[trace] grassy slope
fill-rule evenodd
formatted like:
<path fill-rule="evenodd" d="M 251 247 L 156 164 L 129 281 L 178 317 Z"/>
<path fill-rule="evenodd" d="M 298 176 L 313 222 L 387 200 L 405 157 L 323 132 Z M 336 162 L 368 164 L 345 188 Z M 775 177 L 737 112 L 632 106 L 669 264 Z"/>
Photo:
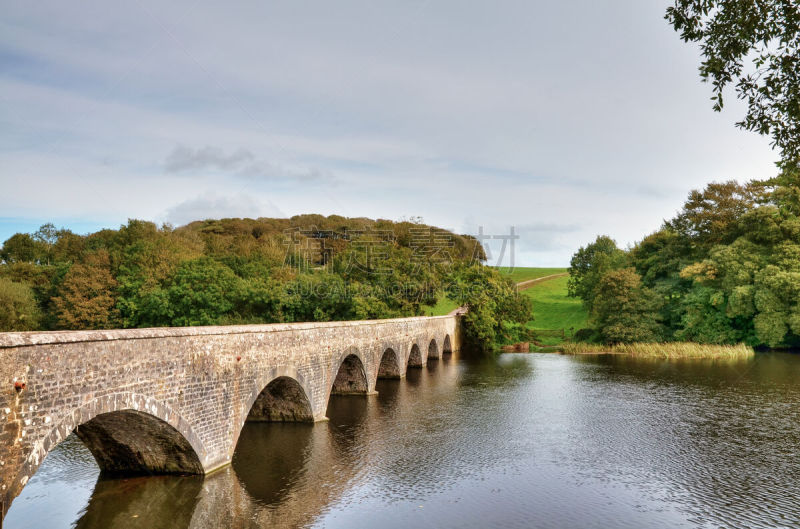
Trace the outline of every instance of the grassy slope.
<path fill-rule="evenodd" d="M 585 325 L 586 315 L 579 300 L 567 297 L 566 291 L 567 276 L 534 284 L 522 293 L 533 300 L 535 320 L 528 323 L 529 327 L 535 329 L 557 329 L 566 328 L 568 334 L 571 327 L 577 330 Z M 508 274 L 515 282 L 519 282 L 542 277 L 566 272 L 566 268 L 545 268 L 515 267 L 513 271 L 509 273 L 507 268 L 501 267 L 500 270 L 504 275 Z M 423 307 L 423 315 L 445 315 L 457 308 L 455 303 L 443 296 L 434 307 L 427 306 Z"/>
<path fill-rule="evenodd" d="M 520 267 L 516 267 L 511 271 L 506 267 L 499 267 L 499 271 L 504 275 L 509 277 L 516 282 L 520 282 L 555 274 L 563 273 L 568 270 L 565 268 L 542 268 Z"/>
<path fill-rule="evenodd" d="M 561 277 L 535 284 L 530 288 L 522 292 L 533 301 L 534 320 L 527 323 L 528 327 L 534 329 L 565 329 L 568 337 L 573 332 L 585 326 L 587 318 L 587 314 L 579 299 L 567 297 L 567 285 L 568 277 Z"/>
<path fill-rule="evenodd" d="M 457 308 L 457 304 L 445 296 L 441 296 L 435 306 L 422 306 L 423 315 L 430 316 L 446 315 Z"/>

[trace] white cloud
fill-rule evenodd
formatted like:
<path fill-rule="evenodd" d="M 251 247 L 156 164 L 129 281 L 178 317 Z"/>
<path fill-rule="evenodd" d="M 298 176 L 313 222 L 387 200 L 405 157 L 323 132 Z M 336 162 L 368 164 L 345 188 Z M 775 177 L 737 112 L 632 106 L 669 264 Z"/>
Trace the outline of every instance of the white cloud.
<path fill-rule="evenodd" d="M 165 161 L 165 169 L 169 172 L 180 172 L 189 170 L 206 169 L 230 170 L 239 168 L 243 165 L 255 159 L 250 151 L 243 149 L 237 150 L 228 155 L 221 149 L 208 146 L 194 150 L 184 146 L 176 146 Z"/>
<path fill-rule="evenodd" d="M 225 196 L 214 193 L 206 193 L 181 203 L 170 208 L 163 214 L 163 218 L 168 222 L 174 225 L 183 225 L 196 220 L 227 218 L 286 217 L 272 202 L 257 199 L 247 194 L 229 195 Z"/>
<path fill-rule="evenodd" d="M 242 148 L 237 149 L 228 154 L 221 148 L 208 146 L 196 149 L 192 149 L 185 146 L 176 146 L 167 157 L 164 164 L 165 170 L 170 173 L 186 173 L 213 170 L 247 178 L 261 179 L 266 181 L 307 182 L 324 180 L 327 184 L 333 183 L 335 179 L 332 172 L 312 167 L 291 167 L 263 160 L 259 160 L 249 150 Z"/>

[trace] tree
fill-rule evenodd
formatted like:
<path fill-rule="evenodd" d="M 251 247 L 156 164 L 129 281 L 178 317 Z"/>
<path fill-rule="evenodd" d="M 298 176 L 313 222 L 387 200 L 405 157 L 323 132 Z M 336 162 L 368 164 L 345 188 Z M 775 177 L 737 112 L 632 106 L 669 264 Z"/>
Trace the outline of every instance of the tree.
<path fill-rule="evenodd" d="M 63 329 L 99 329 L 115 327 L 118 323 L 118 313 L 115 306 L 117 301 L 116 294 L 117 283 L 111 274 L 109 254 L 104 250 L 100 250 L 85 256 L 84 261 L 71 266 L 58 290 L 58 295 L 52 299 L 57 327 Z"/>
<path fill-rule="evenodd" d="M 595 288 L 595 299 L 590 315 L 591 321 L 598 330 L 604 342 L 609 344 L 616 343 L 651 342 L 660 339 L 660 326 L 656 318 L 658 311 L 658 301 L 652 291 L 642 286 L 640 277 L 632 267 L 618 270 L 611 270 L 602 275 Z"/>
<path fill-rule="evenodd" d="M 763 187 L 753 183 L 742 185 L 733 180 L 721 183 L 711 183 L 702 191 L 692 190 L 682 210 L 676 218 L 666 223 L 667 227 L 692 240 L 695 246 L 700 246 L 706 249 L 714 245 L 735 240 L 741 232 L 739 222 L 744 214 L 754 209 L 762 198 L 761 193 Z"/>
<path fill-rule="evenodd" d="M 736 125 L 744 129 L 771 136 L 773 146 L 779 149 L 784 164 L 796 164 L 800 159 L 800 53 L 800 5 L 797 0 L 675 0 L 674 5 L 668 8 L 665 16 L 684 41 L 700 43 L 703 60 L 699 68 L 702 79 L 713 86 L 713 109 L 720 112 L 723 107 L 723 93 L 728 85 L 734 84 L 738 98 L 746 101 L 748 108 L 746 116 Z"/>
<path fill-rule="evenodd" d="M 165 290 L 165 298 L 159 291 L 152 294 L 167 302 L 157 304 L 165 310 L 165 318 L 161 319 L 162 314 L 155 313 L 152 318 L 155 324 L 177 326 L 213 325 L 220 323 L 221 318 L 231 312 L 241 295 L 241 280 L 226 266 L 210 258 L 201 258 L 182 262 Z"/>
<path fill-rule="evenodd" d="M 39 228 L 33 235 L 33 238 L 37 245 L 38 253 L 38 260 L 43 264 L 51 264 L 52 258 L 52 252 L 53 248 L 58 241 L 60 233 L 52 223 L 46 223 Z"/>
<path fill-rule="evenodd" d="M 587 309 L 591 310 L 594 298 L 594 291 L 601 278 L 607 271 L 625 266 L 626 256 L 622 250 L 618 249 L 614 240 L 607 236 L 598 236 L 596 240 L 585 247 L 580 248 L 573 256 L 570 262 L 569 272 L 568 289 L 569 296 L 580 298 Z"/>
<path fill-rule="evenodd" d="M 0 332 L 13 331 L 25 331 L 36 330 L 39 324 L 40 314 L 32 289 L 27 284 L 15 282 L 5 278 L 0 278 Z"/>
<path fill-rule="evenodd" d="M 512 280 L 507 277 L 503 277 L 497 269 L 477 264 L 458 264 L 452 273 L 449 297 L 462 306 L 466 306 L 468 311 L 463 320 L 466 341 L 472 346 L 485 352 L 491 350 L 498 342 L 517 341 L 523 336 L 504 336 L 515 330 L 519 333 L 522 326 L 532 318 L 532 312 L 530 298 L 520 294 Z"/>
<path fill-rule="evenodd" d="M 4 242 L 2 249 L 0 252 L 0 258 L 7 263 L 28 262 L 32 262 L 36 261 L 37 251 L 36 241 L 28 234 L 18 233 L 12 236 Z"/>

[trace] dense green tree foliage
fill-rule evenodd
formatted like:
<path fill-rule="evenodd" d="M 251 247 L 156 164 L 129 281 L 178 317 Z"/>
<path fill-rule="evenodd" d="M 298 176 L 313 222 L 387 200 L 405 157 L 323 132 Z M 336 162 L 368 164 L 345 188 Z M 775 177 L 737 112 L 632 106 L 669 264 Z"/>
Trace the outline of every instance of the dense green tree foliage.
<path fill-rule="evenodd" d="M 23 331 L 38 329 L 40 316 L 33 290 L 26 284 L 13 281 L 9 279 L 0 277 L 0 329 L 6 330 Z"/>
<path fill-rule="evenodd" d="M 710 184 L 704 191 L 692 191 L 681 212 L 628 251 L 621 251 L 605 236 L 575 253 L 571 269 L 570 294 L 582 298 L 590 312 L 590 321 L 596 336 L 608 343 L 639 341 L 645 339 L 682 340 L 721 344 L 742 342 L 775 347 L 795 347 L 800 345 L 800 214 L 797 174 L 788 168 L 778 178 L 765 182 Z M 610 266 L 608 255 L 621 255 Z"/>
<path fill-rule="evenodd" d="M 662 335 L 658 321 L 659 298 L 654 291 L 642 286 L 640 277 L 633 268 L 608 270 L 601 276 L 594 289 L 594 297 L 590 314 L 591 319 L 597 326 L 601 339 L 607 343 L 628 343 L 657 341 Z"/>
<path fill-rule="evenodd" d="M 461 265 L 456 267 L 451 277 L 453 281 L 449 286 L 449 296 L 461 306 L 467 307 L 468 311 L 464 318 L 464 328 L 467 341 L 482 349 L 487 350 L 494 344 L 501 342 L 517 342 L 525 338 L 524 324 L 532 318 L 532 307 L 529 298 L 520 294 L 517 290 L 516 285 L 510 278 L 503 276 L 496 268 Z"/>
<path fill-rule="evenodd" d="M 572 258 L 570 264 L 570 278 L 568 282 L 568 291 L 570 296 L 577 297 L 583 301 L 588 310 L 592 309 L 595 289 L 605 273 L 625 264 L 625 254 L 617 248 L 616 243 L 608 236 L 598 236 L 596 240 L 584 248 L 580 248 Z"/>
<path fill-rule="evenodd" d="M 508 328 L 526 321 L 529 309 L 510 283 L 480 262 L 486 257 L 478 240 L 422 224 L 419 220 L 397 222 L 335 216 L 304 215 L 286 219 L 228 219 L 199 221 L 176 229 L 134 219 L 116 230 L 103 230 L 83 237 L 45 224 L 35 234 L 14 234 L 0 250 L 0 296 L 4 312 L 0 316 L 0 331 L 13 330 L 177 326 L 370 319 L 419 315 L 424 305 L 433 305 L 455 283 L 466 285 L 473 279 L 477 284 L 460 290 L 458 301 L 473 308 L 475 324 L 470 327 L 478 346 L 488 348 L 498 336 L 509 336 Z"/>

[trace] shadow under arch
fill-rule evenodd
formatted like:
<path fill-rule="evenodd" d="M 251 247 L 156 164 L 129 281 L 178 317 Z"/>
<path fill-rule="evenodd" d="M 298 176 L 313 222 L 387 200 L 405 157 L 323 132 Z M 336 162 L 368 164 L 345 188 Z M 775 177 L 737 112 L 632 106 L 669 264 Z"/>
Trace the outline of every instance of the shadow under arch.
<path fill-rule="evenodd" d="M 423 364 L 421 352 L 419 347 L 416 343 L 412 344 L 407 363 L 407 367 L 418 368 L 424 367 Z"/>
<path fill-rule="evenodd" d="M 402 372 L 399 359 L 393 348 L 387 348 L 383 353 L 378 370 L 377 378 L 382 379 L 400 379 L 402 376 Z"/>
<path fill-rule="evenodd" d="M 25 461 L 6 494 L 0 519 L 5 516 L 13 501 L 36 472 L 50 451 L 74 432 L 92 454 L 101 470 L 101 477 L 120 475 L 128 476 L 162 474 L 205 474 L 201 460 L 207 455 L 205 449 L 189 423 L 173 410 L 155 399 L 134 393 L 122 393 L 96 398 L 74 410 L 61 420 L 35 448 Z"/>
<path fill-rule="evenodd" d="M 452 349 L 452 345 L 451 338 L 449 334 L 447 334 L 444 339 L 443 342 L 442 351 L 442 355 L 443 357 L 447 356 L 452 355 L 453 350 Z"/>
<path fill-rule="evenodd" d="M 345 354 L 338 367 L 337 373 L 334 379 L 330 393 L 332 395 L 356 395 L 367 394 L 369 385 L 363 360 L 359 356 L 354 348 L 350 348 Z"/>
<path fill-rule="evenodd" d="M 252 404 L 246 420 L 248 422 L 313 422 L 314 418 L 311 404 L 305 389 L 297 380 L 289 376 L 278 376 L 270 381 L 258 395 Z"/>
<path fill-rule="evenodd" d="M 427 363 L 431 363 L 440 359 L 439 348 L 435 338 L 430 340 L 428 347 Z"/>

